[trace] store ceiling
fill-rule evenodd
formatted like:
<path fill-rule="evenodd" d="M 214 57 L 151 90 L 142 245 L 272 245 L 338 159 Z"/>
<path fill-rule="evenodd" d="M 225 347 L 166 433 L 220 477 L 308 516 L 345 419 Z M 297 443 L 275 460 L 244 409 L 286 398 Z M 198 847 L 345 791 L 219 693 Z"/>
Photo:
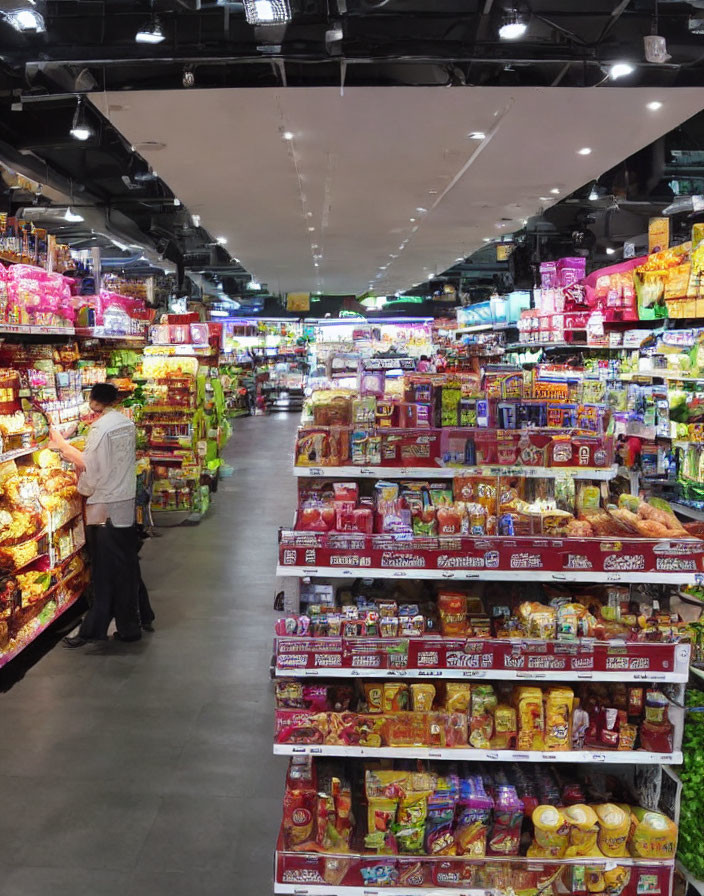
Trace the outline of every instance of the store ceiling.
<path fill-rule="evenodd" d="M 423 281 L 483 245 L 483 241 L 520 227 L 523 220 L 599 175 L 704 108 L 702 89 L 460 88 L 368 88 L 296 90 L 292 89 L 162 91 L 107 94 L 98 105 L 212 234 L 227 238 L 227 250 L 272 291 L 364 292 L 371 282 L 375 290 L 387 294 Z M 647 108 L 647 103 L 658 100 L 664 104 L 656 112 Z M 484 131 L 485 140 L 472 140 L 467 134 Z M 589 155 L 577 154 L 584 146 L 593 149 Z"/>

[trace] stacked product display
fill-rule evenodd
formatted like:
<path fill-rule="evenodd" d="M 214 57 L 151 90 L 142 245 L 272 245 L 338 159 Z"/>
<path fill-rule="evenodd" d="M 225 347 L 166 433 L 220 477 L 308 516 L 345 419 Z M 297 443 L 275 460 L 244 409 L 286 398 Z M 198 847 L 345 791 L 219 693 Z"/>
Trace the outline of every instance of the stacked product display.
<path fill-rule="evenodd" d="M 221 333 L 219 325 L 198 322 L 197 315 L 166 315 L 166 321 L 151 328 L 151 345 L 146 348 L 141 370 L 143 400 L 138 419 L 140 453 L 149 460 L 153 474 L 152 512 L 178 512 L 196 522 L 208 508 L 210 497 L 210 481 L 216 476 L 220 462 L 219 453 L 230 431 L 225 416 L 225 401 L 218 366 Z"/>
<path fill-rule="evenodd" d="M 355 388 L 319 390 L 307 402 L 294 453 L 299 499 L 293 528 L 280 532 L 278 574 L 285 580 L 284 613 L 276 624 L 274 651 L 276 685 L 275 754 L 291 756 L 275 868 L 275 892 L 328 896 L 366 892 L 495 894 L 672 893 L 679 807 L 666 766 L 681 764 L 691 630 L 680 614 L 679 586 L 693 585 L 704 572 L 704 546 L 696 525 L 682 524 L 664 498 L 633 493 L 631 477 L 618 475 L 616 437 L 622 428 L 602 366 L 579 364 L 508 365 L 438 374 L 407 373 L 393 377 L 360 366 Z"/>

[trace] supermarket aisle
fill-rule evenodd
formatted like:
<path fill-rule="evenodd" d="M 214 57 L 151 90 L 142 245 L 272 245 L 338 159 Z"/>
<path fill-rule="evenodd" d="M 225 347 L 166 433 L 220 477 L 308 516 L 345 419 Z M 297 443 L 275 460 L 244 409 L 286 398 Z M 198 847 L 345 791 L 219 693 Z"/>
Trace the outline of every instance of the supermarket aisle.
<path fill-rule="evenodd" d="M 143 571 L 157 615 L 157 632 L 136 645 L 115 645 L 101 655 L 56 648 L 0 699 L 0 726 L 3 760 L 0 770 L 0 892 L 5 896 L 196 896 L 264 896 L 271 891 L 272 850 L 279 822 L 285 763 L 271 756 L 272 707 L 268 669 L 271 650 L 277 526 L 289 523 L 295 485 L 290 469 L 297 415 L 238 420 L 225 456 L 236 467 L 234 477 L 222 480 L 209 516 L 197 527 L 172 529 L 145 545 Z"/>

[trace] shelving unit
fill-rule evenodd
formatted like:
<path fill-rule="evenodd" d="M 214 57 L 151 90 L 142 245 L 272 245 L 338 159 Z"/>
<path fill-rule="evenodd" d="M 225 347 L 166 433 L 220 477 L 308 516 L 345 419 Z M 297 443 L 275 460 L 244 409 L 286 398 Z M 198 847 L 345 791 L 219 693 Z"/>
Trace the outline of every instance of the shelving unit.
<path fill-rule="evenodd" d="M 630 633 L 628 638 L 550 637 L 540 640 L 521 637 L 444 636 L 435 630 L 421 635 L 381 636 L 381 614 L 370 636 L 363 627 L 346 629 L 344 607 L 326 611 L 323 601 L 313 614 L 306 607 L 320 602 L 307 593 L 301 602 L 301 590 L 344 589 L 348 595 L 370 593 L 377 605 L 394 592 L 378 588 L 390 579 L 408 586 L 402 601 L 421 604 L 428 592 L 412 585 L 431 581 L 442 587 L 463 582 L 500 583 L 527 583 L 672 586 L 704 583 L 704 541 L 681 534 L 668 538 L 525 535 L 458 535 L 365 534 L 370 531 L 318 532 L 281 528 L 277 572 L 284 585 L 284 612 L 293 629 L 276 629 L 271 673 L 282 690 L 329 681 L 334 695 L 338 686 L 359 696 L 360 710 L 299 709 L 297 705 L 276 710 L 274 755 L 319 763 L 346 759 L 345 770 L 364 760 L 390 768 L 389 760 L 417 760 L 435 767 L 472 768 L 478 763 L 501 769 L 555 766 L 558 770 L 590 766 L 633 781 L 641 806 L 678 816 L 678 807 L 659 803 L 667 766 L 681 765 L 684 712 L 681 703 L 690 673 L 690 645 L 676 640 L 649 643 Z M 346 853 L 317 852 L 288 844 L 285 825 L 277 846 L 274 893 L 302 896 L 376 896 L 386 892 L 405 896 L 539 892 L 555 877 L 561 880 L 554 893 L 587 893 L 585 879 L 593 869 L 630 869 L 628 895 L 650 892 L 666 896 L 672 892 L 674 859 L 651 861 L 626 855 L 551 859 L 543 856 L 425 855 L 426 843 L 413 855 L 376 853 L 361 834 Z M 518 687 L 535 685 L 544 695 L 558 682 L 569 687 L 574 697 L 610 687 L 642 686 L 643 692 L 661 689 L 668 695 L 672 740 L 668 748 L 649 747 L 615 748 L 573 745 L 559 749 L 484 748 L 471 741 L 471 723 L 460 739 L 453 742 L 434 700 L 451 682 L 469 682 L 472 689 L 497 682 L 497 699 L 510 703 Z M 340 465 L 293 466 L 299 489 L 311 480 L 311 493 L 344 479 L 359 482 L 359 513 L 370 506 L 369 480 L 432 482 L 464 477 L 523 477 L 527 479 L 593 481 L 598 489 L 624 472 L 616 463 L 603 467 L 490 466 L 486 467 Z M 434 730 L 438 740 L 426 740 L 420 719 L 415 734 L 394 740 L 370 707 L 367 688 L 404 682 L 410 685 L 436 684 L 427 731 Z M 551 343 L 508 346 L 522 350 L 553 349 L 610 351 L 617 347 Z M 342 634 L 319 636 L 313 628 L 313 617 L 325 618 L 337 613 Z M 401 729 L 423 711 L 383 707 Z M 643 783 L 647 776 L 658 781 L 655 798 Z M 492 609 L 502 602 L 500 587 L 491 594 Z M 502 868 L 500 882 L 488 883 L 494 868 Z M 301 617 L 312 630 L 294 633 Z"/>

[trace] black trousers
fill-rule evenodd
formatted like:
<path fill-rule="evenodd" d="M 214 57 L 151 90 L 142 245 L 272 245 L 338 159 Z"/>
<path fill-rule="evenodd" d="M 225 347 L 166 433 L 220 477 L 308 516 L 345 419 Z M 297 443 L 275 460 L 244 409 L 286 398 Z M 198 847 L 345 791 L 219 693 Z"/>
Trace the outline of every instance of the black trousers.
<path fill-rule="evenodd" d="M 109 522 L 102 526 L 86 525 L 86 539 L 90 558 L 94 600 L 82 622 L 79 632 L 80 637 L 93 640 L 105 640 L 110 622 L 114 617 L 118 633 L 125 638 L 138 638 L 141 634 L 139 606 L 140 577 L 137 550 L 138 546 L 136 527 L 116 528 Z"/>

